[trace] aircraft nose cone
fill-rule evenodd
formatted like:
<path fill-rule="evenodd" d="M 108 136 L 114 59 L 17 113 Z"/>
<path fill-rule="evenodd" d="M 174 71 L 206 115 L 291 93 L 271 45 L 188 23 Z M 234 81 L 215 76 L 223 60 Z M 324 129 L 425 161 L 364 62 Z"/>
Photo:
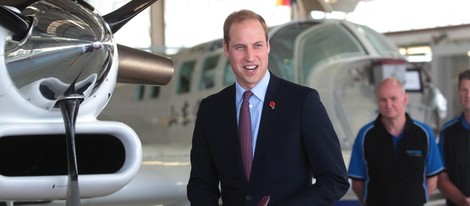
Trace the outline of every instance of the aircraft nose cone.
<path fill-rule="evenodd" d="M 108 26 L 101 16 L 73 1 L 62 1 L 42 0 L 32 4 L 22 11 L 22 15 L 33 17 L 34 22 L 28 35 L 22 41 L 6 40 L 5 59 L 8 73 L 13 83 L 24 98 L 36 106 L 47 109 L 53 109 L 57 100 L 64 97 L 66 90 L 70 87 L 74 87 L 76 93 L 82 95 L 86 98 L 94 93 L 104 80 L 111 68 L 115 45 L 113 36 Z"/>

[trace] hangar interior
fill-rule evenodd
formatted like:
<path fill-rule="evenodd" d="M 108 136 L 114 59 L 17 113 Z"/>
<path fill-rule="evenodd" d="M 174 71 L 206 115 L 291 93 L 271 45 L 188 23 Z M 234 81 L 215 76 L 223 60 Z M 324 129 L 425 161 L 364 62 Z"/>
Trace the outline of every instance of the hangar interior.
<path fill-rule="evenodd" d="M 234 2 L 229 0 L 185 1 L 172 1 L 160 0 L 143 12 L 124 27 L 122 32 L 116 34 L 116 40 L 122 44 L 147 50 L 157 53 L 164 53 L 168 54 L 175 53 L 181 48 L 188 47 L 221 37 L 221 25 L 224 18 L 231 11 L 244 8 L 251 9 L 265 16 L 269 25 L 280 24 L 290 20 L 310 18 L 339 18 L 354 21 L 361 24 L 360 19 L 355 14 L 360 8 L 362 13 L 369 8 L 360 5 L 362 4 L 379 5 L 380 1 L 340 0 L 318 0 L 314 1 L 298 0 L 264 0 L 256 3 L 244 0 Z M 403 25 L 400 31 L 397 25 L 389 26 L 397 31 L 389 31 L 383 28 L 379 29 L 399 47 L 402 54 L 419 67 L 425 68 L 434 84 L 438 87 L 446 98 L 448 111 L 445 121 L 461 112 L 456 95 L 457 81 L 457 76 L 460 71 L 470 68 L 470 24 L 466 23 L 465 19 L 458 22 L 441 23 L 445 20 L 435 22 L 434 26 L 423 28 L 418 27 L 410 29 Z M 114 0 L 106 3 L 96 0 L 86 0 L 92 4 L 102 13 L 106 13 L 126 3 L 126 0 Z M 427 7 L 431 12 L 435 12 L 435 16 L 440 17 L 434 10 L 439 9 L 451 13 L 453 8 L 459 8 L 465 1 L 455 0 L 434 7 L 443 7 L 435 9 L 431 6 Z M 408 21 L 426 21 L 425 14 L 426 9 L 420 8 L 413 9 L 414 5 L 419 5 L 419 1 L 412 4 L 399 1 L 397 4 L 405 4 L 410 7 L 403 11 L 412 10 L 416 11 L 412 15 L 423 17 Z M 213 26 L 208 22 L 201 24 L 193 23 L 193 21 L 209 21 L 203 17 L 213 19 Z M 210 15 L 198 15 L 204 7 Z M 388 23 L 386 19 L 394 18 L 398 19 L 407 17 L 384 17 L 383 21 Z M 370 12 L 371 16 L 376 14 L 379 10 Z M 191 31 L 198 28 L 205 28 L 200 31 Z M 373 25 L 364 24 L 374 29 Z M 451 17 L 458 15 L 447 15 Z"/>
<path fill-rule="evenodd" d="M 129 87 L 118 85 L 115 91 L 113 83 L 113 100 L 100 118 L 123 121 L 136 130 L 140 139 L 145 146 L 141 172 L 126 188 L 110 196 L 96 198 L 89 201 L 113 201 L 123 205 L 132 205 L 120 201 L 124 200 L 141 202 L 145 197 L 158 198 L 162 201 L 175 201 L 186 202 L 186 184 L 189 167 L 189 142 L 196 113 L 200 102 L 197 95 L 206 96 L 218 89 L 215 85 L 224 87 L 221 82 L 227 79 L 233 82 L 234 78 L 227 61 L 219 61 L 219 57 L 223 57 L 222 42 L 216 40 L 203 44 L 199 44 L 221 37 L 222 22 L 230 12 L 244 8 L 251 9 L 265 16 L 270 27 L 287 21 L 311 18 L 336 18 L 352 21 L 355 12 L 361 4 L 381 2 L 386 0 L 272 0 L 208 0 L 204 1 L 178 0 L 167 1 L 159 0 L 155 4 L 132 20 L 115 37 L 116 42 L 131 47 L 159 54 L 170 55 L 179 51 L 194 66 L 187 66 L 189 72 L 185 73 L 184 67 L 175 67 L 175 77 L 168 87 L 161 87 L 152 85 L 133 85 Z M 454 24 L 437 24 L 431 27 L 396 30 L 381 30 L 382 33 L 400 48 L 400 52 L 413 66 L 421 68 L 426 71 L 422 81 L 430 81 L 440 90 L 447 101 L 447 113 L 443 122 L 461 113 L 456 94 L 457 75 L 460 71 L 470 68 L 470 21 Z M 322 100 L 339 114 L 354 111 L 357 116 L 349 115 L 339 116 L 340 120 L 338 124 L 349 126 L 346 121 L 349 117 L 355 124 L 362 125 L 362 119 L 369 121 L 368 115 L 377 115 L 370 108 L 375 105 L 375 98 L 368 98 L 374 95 L 375 83 L 367 72 L 388 66 L 385 61 L 378 65 L 362 59 L 346 65 L 351 73 L 339 69 L 345 62 L 323 66 L 323 70 L 315 70 L 310 76 L 299 78 L 317 88 L 323 87 Z M 88 0 L 100 13 L 105 14 L 129 2 L 129 0 L 114 0 L 110 1 Z M 356 130 L 348 130 L 344 135 L 344 142 L 350 144 Z M 279 58 L 282 65 L 291 65 L 296 59 Z M 442 197 L 438 193 L 431 198 L 439 202 L 428 205 L 442 205 Z M 333 102 L 340 102 L 344 96 L 357 101 L 343 101 L 345 107 Z M 368 46 L 374 48 L 372 44 L 357 44 L 361 51 Z M 206 53 L 200 52 L 204 46 L 213 52 L 211 56 Z M 192 86 L 196 94 L 191 94 L 187 88 L 181 85 Z M 324 46 L 333 49 L 344 51 L 344 47 Z M 345 160 L 349 160 L 348 148 L 343 153 Z M 459 0 L 448 0 L 449 4 L 455 6 Z M 344 198 L 348 200 L 356 198 L 350 193 Z M 322 52 L 306 50 L 307 55 L 313 54 Z M 404 0 L 388 0 L 403 5 Z M 349 35 L 350 39 L 357 40 L 359 35 Z M 373 41 L 364 37 L 360 40 L 368 43 Z M 371 48 L 363 54 L 375 53 Z M 217 65 L 225 73 L 216 72 Z M 65 205 L 54 201 L 50 205 Z M 422 12 L 423 8 L 415 9 L 416 13 Z M 360 104 L 363 99 L 368 100 L 367 104 Z M 312 64 L 305 64 L 308 69 L 312 69 Z M 355 31 L 351 25 L 347 31 Z M 378 18 L 385 22 L 388 17 Z M 400 63 L 397 70 L 404 69 Z M 199 82 L 190 80 L 194 76 Z M 422 3 L 429 0 L 415 0 Z M 110 97 L 112 92 L 102 96 Z M 149 183 L 154 179 L 158 184 Z M 196 62 L 202 66 L 195 68 Z M 149 98 L 141 94 L 151 94 Z M 233 76 L 225 78 L 227 73 Z M 401 56 L 396 52 L 395 58 Z M 342 46 L 347 44 L 337 43 Z M 399 63 L 405 62 L 399 59 Z M 13 205 L 12 201 L 7 205 Z M 321 35 L 310 35 L 316 37 Z"/>

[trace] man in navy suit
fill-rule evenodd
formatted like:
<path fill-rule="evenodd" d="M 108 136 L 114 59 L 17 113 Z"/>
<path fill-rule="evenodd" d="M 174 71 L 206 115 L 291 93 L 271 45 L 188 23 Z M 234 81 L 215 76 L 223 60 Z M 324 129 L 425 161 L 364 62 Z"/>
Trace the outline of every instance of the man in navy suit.
<path fill-rule="evenodd" d="M 248 10 L 241 10 L 228 16 L 224 24 L 224 53 L 229 59 L 236 78 L 236 83 L 202 100 L 198 112 L 193 136 L 191 154 L 191 172 L 187 190 L 188 199 L 193 206 L 204 206 L 219 205 L 220 197 L 223 206 L 264 205 L 293 205 L 332 205 L 345 194 L 349 187 L 347 173 L 342 156 L 339 141 L 325 109 L 316 90 L 283 80 L 268 72 L 268 55 L 270 51 L 266 23 L 261 16 Z M 253 94 L 249 99 L 252 141 L 251 148 L 253 158 L 248 174 L 243 170 L 247 168 L 241 159 L 242 152 L 238 129 L 239 110 L 242 104 L 242 93 L 250 90 Z"/>

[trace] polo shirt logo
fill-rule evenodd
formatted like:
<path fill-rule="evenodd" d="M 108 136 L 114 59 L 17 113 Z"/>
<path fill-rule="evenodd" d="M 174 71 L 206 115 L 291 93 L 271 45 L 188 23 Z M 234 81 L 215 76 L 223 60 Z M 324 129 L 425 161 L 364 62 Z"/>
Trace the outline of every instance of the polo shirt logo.
<path fill-rule="evenodd" d="M 406 152 L 409 157 L 422 157 L 422 151 L 420 150 L 407 150 Z"/>

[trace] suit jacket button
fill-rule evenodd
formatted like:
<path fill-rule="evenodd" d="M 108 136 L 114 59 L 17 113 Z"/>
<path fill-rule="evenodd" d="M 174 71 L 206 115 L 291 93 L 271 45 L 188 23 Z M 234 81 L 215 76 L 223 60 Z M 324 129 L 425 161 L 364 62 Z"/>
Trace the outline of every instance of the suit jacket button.
<path fill-rule="evenodd" d="M 252 196 L 251 195 L 247 195 L 246 198 L 247 202 L 248 201 L 252 200 Z"/>

